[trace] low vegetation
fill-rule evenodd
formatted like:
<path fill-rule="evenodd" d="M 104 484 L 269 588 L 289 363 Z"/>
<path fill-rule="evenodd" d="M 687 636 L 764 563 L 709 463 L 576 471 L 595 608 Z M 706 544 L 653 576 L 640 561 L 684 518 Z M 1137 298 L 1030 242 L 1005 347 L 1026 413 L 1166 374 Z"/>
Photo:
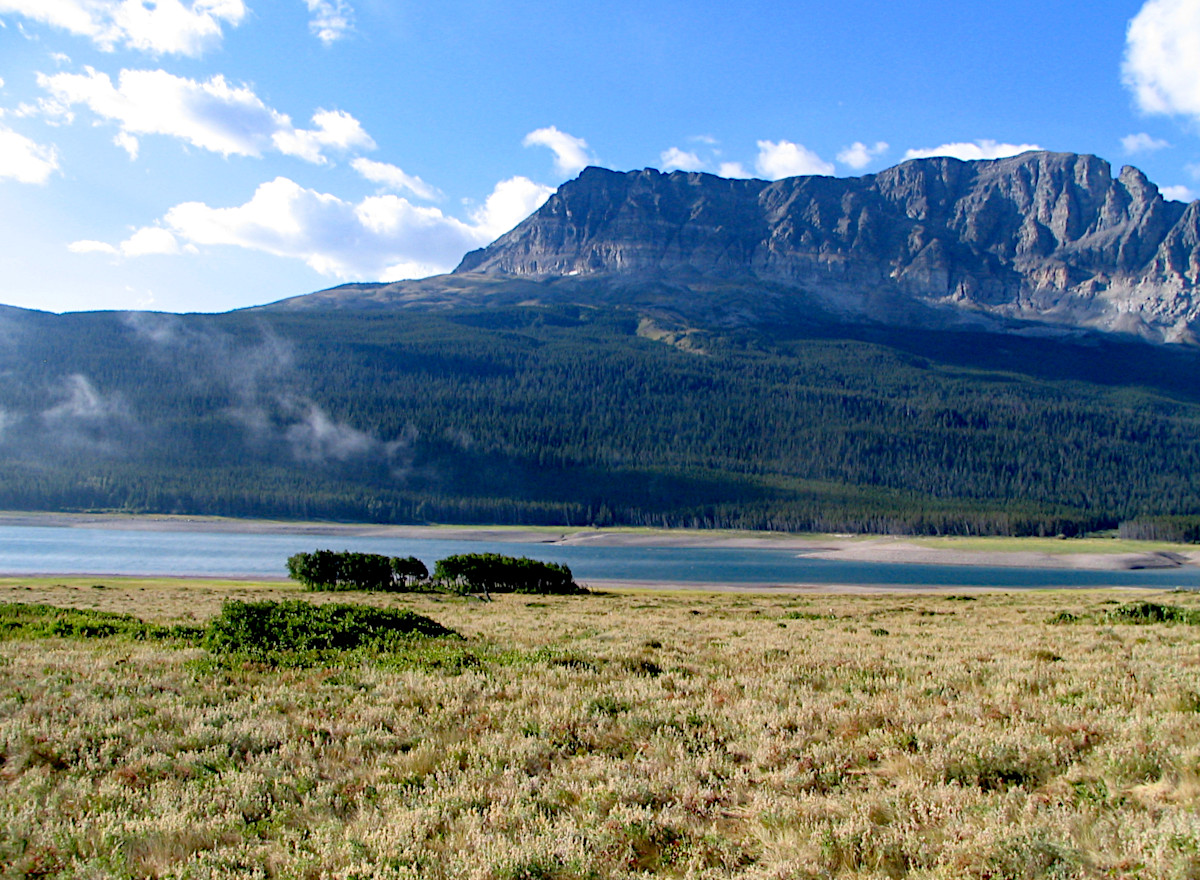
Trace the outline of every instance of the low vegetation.
<path fill-rule="evenodd" d="M 341 652 L 365 650 L 377 655 L 388 653 L 402 643 L 416 637 L 443 637 L 457 634 L 431 619 L 408 610 L 383 609 L 349 604 L 330 604 L 316 605 L 297 600 L 269 601 L 255 602 L 231 601 L 225 603 L 220 615 L 208 625 L 204 640 L 205 647 L 217 654 L 233 654 L 258 659 L 272 659 L 298 655 L 305 658 L 328 658 Z"/>
<path fill-rule="evenodd" d="M 351 648 L 309 644 L 299 625 L 287 649 L 319 651 L 317 662 L 298 666 L 237 659 L 246 645 L 275 650 L 267 620 L 338 620 L 344 604 L 292 585 L 122 586 L 48 581 L 0 585 L 0 601 L 72 609 L 94 621 L 125 620 L 111 632 L 7 627 L 0 648 L 0 858 L 6 876 L 546 880 L 633 878 L 1192 878 L 1200 874 L 1200 628 L 1191 625 L 1200 597 L 1184 593 L 1070 592 L 875 595 L 636 593 L 571 597 L 498 594 L 490 604 L 446 594 L 368 593 L 356 599 L 360 634 L 378 630 L 369 620 L 435 619 L 461 636 L 385 636 L 377 652 L 369 636 Z M 211 632 L 241 632 L 229 662 L 213 662 Z M 140 637 L 181 624 L 209 629 L 209 640 Z"/>

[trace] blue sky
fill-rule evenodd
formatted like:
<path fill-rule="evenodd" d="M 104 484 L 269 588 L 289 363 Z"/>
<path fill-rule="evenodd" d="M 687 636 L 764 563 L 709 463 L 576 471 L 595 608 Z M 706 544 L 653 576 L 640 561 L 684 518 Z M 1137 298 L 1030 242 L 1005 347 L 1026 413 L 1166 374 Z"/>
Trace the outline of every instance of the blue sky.
<path fill-rule="evenodd" d="M 925 153 L 989 159 L 1032 147 L 1086 153 L 1142 168 L 1170 197 L 1189 200 L 1200 193 L 1200 0 L 1095 0 L 1087 5 L 1016 1 L 952 6 L 931 0 L 843 0 L 838 4 L 632 0 L 569 4 L 530 0 L 156 0 L 0 0 L 0 303 L 56 311 L 123 309 L 220 312 L 357 280 L 394 280 L 451 270 L 463 253 L 508 230 L 587 163 L 622 170 L 650 167 L 772 178 L 808 173 L 859 176 Z"/>

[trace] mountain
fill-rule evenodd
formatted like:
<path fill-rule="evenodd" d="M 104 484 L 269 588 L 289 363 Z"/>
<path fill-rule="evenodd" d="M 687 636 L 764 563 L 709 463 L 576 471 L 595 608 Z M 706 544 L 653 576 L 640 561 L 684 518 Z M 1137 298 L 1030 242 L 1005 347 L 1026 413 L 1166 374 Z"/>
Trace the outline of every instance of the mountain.
<path fill-rule="evenodd" d="M 591 167 L 559 189 L 537 212 L 491 245 L 467 255 L 452 275 L 369 290 L 338 290 L 320 301 L 404 303 L 579 300 L 581 296 L 672 309 L 690 315 L 718 290 L 746 292 L 725 322 L 777 321 L 781 307 L 843 320 L 935 327 L 971 326 L 1019 331 L 1029 323 L 1066 330 L 1084 328 L 1135 334 L 1154 341 L 1195 343 L 1200 329 L 1200 205 L 1167 201 L 1139 170 L 1126 166 L 1115 178 L 1108 163 L 1092 155 L 1031 152 L 1002 160 L 966 162 L 950 158 L 917 159 L 863 178 L 797 177 L 774 181 L 725 179 L 701 173 L 617 172 Z"/>
<path fill-rule="evenodd" d="M 371 521 L 653 525 L 971 534 L 1074 534 L 1140 519 L 1139 534 L 1195 535 L 1200 515 L 1200 348 L 1195 339 L 1196 205 L 1167 201 L 1133 168 L 1117 175 L 1095 157 L 1035 153 L 993 162 L 922 159 L 858 179 L 726 180 L 699 174 L 586 170 L 524 222 L 447 275 L 391 284 L 354 284 L 219 316 L 100 312 L 56 315 L 0 307 L 0 509 L 114 510 Z"/>

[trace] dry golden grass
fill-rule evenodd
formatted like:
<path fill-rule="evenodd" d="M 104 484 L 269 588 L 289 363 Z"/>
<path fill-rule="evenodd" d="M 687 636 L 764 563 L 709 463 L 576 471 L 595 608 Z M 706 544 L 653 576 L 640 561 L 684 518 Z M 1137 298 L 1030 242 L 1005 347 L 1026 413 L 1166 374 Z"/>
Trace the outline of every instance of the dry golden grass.
<path fill-rule="evenodd" d="M 569 598 L 499 597 L 491 603 L 442 597 L 338 594 L 337 600 L 411 608 L 463 633 L 475 663 L 460 671 L 376 662 L 298 669 L 213 664 L 202 650 L 120 640 L 0 641 L 0 865 L 5 876 L 114 877 L 379 877 L 499 880 L 632 877 L 1200 878 L 1200 627 L 1164 624 L 1140 626 L 1100 623 L 1104 610 L 1137 597 L 1197 609 L 1199 596 L 1119 592 L 848 595 L 632 593 Z M 288 585 L 91 581 L 3 584 L 0 599 L 129 612 L 159 622 L 204 620 L 228 597 L 295 598 Z M 1061 611 L 1094 613 L 1092 620 L 1059 626 L 1046 622 Z"/>

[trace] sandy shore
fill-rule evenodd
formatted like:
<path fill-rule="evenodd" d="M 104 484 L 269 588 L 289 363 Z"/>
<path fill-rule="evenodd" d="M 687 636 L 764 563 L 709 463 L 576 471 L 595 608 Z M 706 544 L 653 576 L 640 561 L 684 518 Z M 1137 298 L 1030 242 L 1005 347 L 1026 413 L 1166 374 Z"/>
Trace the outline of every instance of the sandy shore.
<path fill-rule="evenodd" d="M 1073 541 L 1050 542 L 1044 539 L 1002 539 L 988 543 L 986 548 L 956 546 L 956 539 L 918 539 L 846 535 L 826 536 L 720 531 L 629 529 L 579 529 L 548 527 L 417 526 L 278 521 L 182 516 L 0 512 L 0 526 L 32 526 L 121 529 L 164 532 L 179 531 L 204 531 L 248 534 L 284 534 L 320 537 L 378 537 L 617 547 L 720 548 L 788 550 L 817 559 L 869 562 L 1020 567 L 1108 571 L 1175 568 L 1200 564 L 1200 548 L 1148 545 L 1144 550 L 1127 542 Z M 800 585 L 782 585 L 766 589 L 817 589 Z M 831 586 L 822 584 L 819 589 L 829 591 Z M 685 590 L 688 585 L 670 585 Z"/>

